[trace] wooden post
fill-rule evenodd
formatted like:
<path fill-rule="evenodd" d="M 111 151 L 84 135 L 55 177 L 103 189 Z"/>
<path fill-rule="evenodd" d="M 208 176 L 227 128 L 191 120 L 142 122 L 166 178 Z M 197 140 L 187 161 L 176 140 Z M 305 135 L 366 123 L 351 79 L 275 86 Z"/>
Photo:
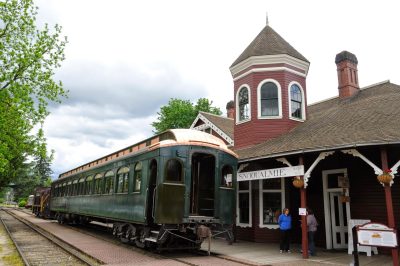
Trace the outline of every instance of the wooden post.
<path fill-rule="evenodd" d="M 384 188 L 385 193 L 386 205 L 388 221 L 388 226 L 391 228 L 395 228 L 395 221 L 393 207 L 391 189 L 390 185 L 385 185 Z M 381 157 L 382 169 L 383 171 L 387 169 L 389 169 L 388 166 L 387 153 L 386 148 L 381 147 Z M 398 266 L 399 264 L 399 258 L 398 249 L 394 248 L 390 251 L 392 251 L 392 255 L 393 263 L 394 266 Z"/>
<path fill-rule="evenodd" d="M 301 220 L 302 238 L 302 257 L 307 260 L 309 256 L 308 251 L 308 238 L 307 225 L 307 221 L 306 216 L 301 216 Z M 300 206 L 302 208 L 306 208 L 307 205 L 306 200 L 306 190 L 303 186 L 300 190 L 301 203 Z M 302 156 L 300 156 L 299 159 L 299 165 L 303 165 L 304 161 Z M 301 176 L 301 178 L 304 182 L 304 176 Z"/>

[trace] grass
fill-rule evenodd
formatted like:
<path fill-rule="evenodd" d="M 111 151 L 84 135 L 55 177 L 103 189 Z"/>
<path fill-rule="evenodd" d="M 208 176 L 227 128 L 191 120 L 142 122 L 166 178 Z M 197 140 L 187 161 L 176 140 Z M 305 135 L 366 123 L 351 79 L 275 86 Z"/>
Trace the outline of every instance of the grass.
<path fill-rule="evenodd" d="M 2 245 L 0 245 L 0 264 L 2 264 L 12 266 L 23 266 L 24 264 L 12 241 L 11 240 L 7 235 L 4 228 L 0 222 L 0 235 L 7 237 L 7 243 L 2 243 Z"/>

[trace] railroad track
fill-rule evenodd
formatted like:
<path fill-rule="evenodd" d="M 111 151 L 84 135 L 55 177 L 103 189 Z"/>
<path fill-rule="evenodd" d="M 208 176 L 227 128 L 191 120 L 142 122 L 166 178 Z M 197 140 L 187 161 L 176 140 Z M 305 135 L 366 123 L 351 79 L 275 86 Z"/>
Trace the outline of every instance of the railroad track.
<path fill-rule="evenodd" d="M 65 243 L 42 230 L 31 225 L 15 215 L 14 215 L 3 207 L 0 211 L 0 219 L 10 237 L 14 243 L 25 265 L 69 265 L 73 266 L 78 265 L 99 265 L 98 262 L 86 256 Z"/>
<path fill-rule="evenodd" d="M 135 247 L 131 245 L 122 243 L 119 240 L 112 236 L 110 229 L 104 226 L 97 224 L 91 224 L 78 226 L 74 225 L 64 225 L 62 226 L 96 238 L 122 247 L 128 249 L 139 257 L 144 256 L 148 257 L 152 261 L 151 265 L 164 265 L 164 261 L 174 261 L 177 263 L 167 264 L 168 265 L 189 265 L 193 266 L 212 265 L 227 265 L 231 266 L 244 265 L 255 265 L 252 264 L 241 262 L 225 257 L 219 256 L 215 254 L 208 255 L 206 251 L 180 251 L 157 253 Z M 133 260 L 131 265 L 141 265 L 134 262 Z M 72 266 L 76 264 L 68 264 Z"/>

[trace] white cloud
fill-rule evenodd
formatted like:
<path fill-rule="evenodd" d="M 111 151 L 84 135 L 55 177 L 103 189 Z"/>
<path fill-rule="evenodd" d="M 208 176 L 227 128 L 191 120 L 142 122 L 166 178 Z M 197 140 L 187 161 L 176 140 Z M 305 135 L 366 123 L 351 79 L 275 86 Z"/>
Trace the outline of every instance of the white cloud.
<path fill-rule="evenodd" d="M 397 33 L 400 23 L 399 4 L 396 0 L 366 1 L 361 2 L 344 0 L 326 1 L 311 0 L 306 2 L 293 0 L 277 1 L 267 0 L 197 1 L 172 0 L 168 1 L 154 0 L 145 1 L 63 0 L 54 1 L 39 0 L 39 22 L 58 23 L 63 26 L 63 33 L 68 36 L 69 42 L 66 51 L 66 60 L 57 75 L 70 91 L 70 98 L 59 106 L 51 105 L 52 114 L 46 122 L 48 141 L 58 154 L 54 163 L 56 170 L 80 165 L 90 158 L 94 159 L 125 143 L 147 137 L 151 134 L 150 124 L 160 106 L 166 104 L 171 97 L 194 100 L 203 97 L 209 98 L 224 111 L 226 103 L 233 98 L 233 82 L 228 68 L 232 63 L 264 27 L 268 11 L 270 26 L 311 62 L 307 83 L 308 102 L 311 103 L 337 95 L 337 83 L 335 55 L 343 50 L 348 50 L 357 56 L 359 63 L 359 79 L 361 87 L 388 79 L 399 84 L 400 80 L 397 64 L 400 60 L 400 55 L 397 51 L 400 37 Z"/>

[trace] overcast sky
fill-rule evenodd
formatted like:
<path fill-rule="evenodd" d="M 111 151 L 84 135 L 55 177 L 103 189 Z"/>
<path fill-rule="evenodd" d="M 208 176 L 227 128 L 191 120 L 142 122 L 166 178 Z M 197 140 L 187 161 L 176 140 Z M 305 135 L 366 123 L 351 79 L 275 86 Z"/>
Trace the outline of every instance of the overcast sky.
<path fill-rule="evenodd" d="M 335 55 L 346 49 L 358 57 L 359 82 L 362 87 L 389 79 L 394 83 L 400 84 L 400 74 L 398 64 L 400 60 L 400 17 L 398 13 L 400 6 L 399 0 L 363 1 L 333 0 L 286 1 L 266 0 L 261 1 L 209 0 L 196 1 L 184 0 L 109 1 L 95 0 L 36 0 L 39 10 L 38 23 L 60 24 L 69 41 L 65 52 L 66 58 L 56 76 L 69 91 L 69 98 L 59 105 L 51 105 L 51 115 L 46 119 L 45 128 L 49 148 L 56 151 L 53 166 L 55 176 L 63 172 L 104 155 L 137 142 L 152 135 L 150 123 L 154 121 L 161 106 L 167 104 L 170 98 L 179 98 L 195 101 L 202 96 L 208 98 L 225 112 L 225 104 L 233 98 L 233 82 L 228 68 L 264 27 L 268 13 L 269 25 L 311 62 L 307 80 L 308 104 L 337 95 L 337 83 Z"/>

